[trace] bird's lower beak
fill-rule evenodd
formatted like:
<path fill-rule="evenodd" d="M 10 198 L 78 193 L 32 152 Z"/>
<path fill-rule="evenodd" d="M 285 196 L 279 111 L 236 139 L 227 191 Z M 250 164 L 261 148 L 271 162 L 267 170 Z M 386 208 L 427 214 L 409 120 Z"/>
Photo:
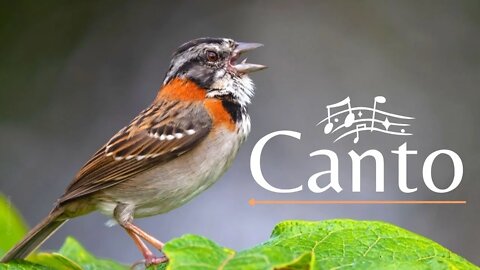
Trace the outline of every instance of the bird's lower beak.
<path fill-rule="evenodd" d="M 237 63 L 232 63 L 233 66 L 238 73 L 245 74 L 261 70 L 267 68 L 267 66 L 261 65 L 260 64 L 246 63 L 246 59 L 240 63 L 236 64 Z M 242 53 L 244 53 L 248 51 L 250 51 L 263 46 L 263 44 L 257 43 L 251 43 L 237 42 L 235 48 L 233 52 L 233 56 L 234 60 L 238 59 Z"/>

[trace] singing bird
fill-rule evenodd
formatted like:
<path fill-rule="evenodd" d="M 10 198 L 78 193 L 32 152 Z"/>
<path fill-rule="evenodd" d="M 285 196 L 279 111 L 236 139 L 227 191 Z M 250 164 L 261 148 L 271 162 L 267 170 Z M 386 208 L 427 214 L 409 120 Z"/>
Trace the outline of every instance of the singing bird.
<path fill-rule="evenodd" d="M 250 131 L 250 118 L 246 109 L 254 93 L 254 84 L 247 74 L 267 67 L 262 65 L 238 61 L 241 54 L 262 46 L 262 44 L 237 42 L 227 38 L 199 38 L 181 45 L 174 53 L 162 86 L 152 104 L 117 133 L 81 168 L 47 217 L 31 230 L 24 239 L 10 250 L 0 261 L 4 262 L 26 257 L 68 220 L 97 210 L 115 220 L 128 234 L 142 253 L 146 265 L 158 264 L 168 260 L 165 256 L 157 256 L 146 246 L 145 241 L 161 251 L 164 244 L 141 229 L 133 223 L 134 218 L 141 218 L 165 213 L 184 204 L 216 182 L 229 167 Z"/>

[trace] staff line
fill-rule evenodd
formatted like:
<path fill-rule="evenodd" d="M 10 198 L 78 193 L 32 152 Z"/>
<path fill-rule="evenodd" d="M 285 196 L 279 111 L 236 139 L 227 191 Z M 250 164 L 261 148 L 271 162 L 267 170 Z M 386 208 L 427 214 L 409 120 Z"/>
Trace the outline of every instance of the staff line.
<path fill-rule="evenodd" d="M 364 127 L 366 128 L 354 129 L 356 130 L 351 130 L 341 135 L 333 141 L 335 142 L 349 135 L 358 132 L 365 131 L 369 131 L 372 129 L 369 127 Z M 394 135 L 403 136 L 409 136 L 413 134 L 411 133 L 404 133 L 398 132 L 388 131 L 374 127 L 373 130 L 374 131 L 382 132 L 382 133 Z"/>
<path fill-rule="evenodd" d="M 373 119 L 357 119 L 352 122 L 352 124 L 364 122 L 370 123 L 372 120 Z M 402 126 L 406 127 L 411 125 L 410 124 L 404 123 L 396 123 L 392 122 L 391 121 L 390 126 Z M 344 127 L 345 127 L 345 124 L 343 124 L 339 126 L 329 133 L 331 134 L 335 133 L 335 132 Z M 376 123 L 382 124 L 385 122 L 377 119 L 374 119 L 373 121 Z M 370 130 L 370 127 L 369 128 Z"/>
<path fill-rule="evenodd" d="M 378 113 L 381 113 L 387 116 L 394 117 L 402 119 L 411 120 L 416 118 L 406 116 L 398 115 L 391 113 L 386 112 L 381 110 L 376 109 L 375 111 Z M 331 115 L 322 120 L 318 123 L 317 122 L 317 126 L 331 118 L 346 112 L 347 112 L 351 111 L 348 109 L 341 111 Z M 352 112 L 361 110 L 372 111 L 373 113 L 373 109 L 368 107 L 355 107 L 351 109 Z"/>

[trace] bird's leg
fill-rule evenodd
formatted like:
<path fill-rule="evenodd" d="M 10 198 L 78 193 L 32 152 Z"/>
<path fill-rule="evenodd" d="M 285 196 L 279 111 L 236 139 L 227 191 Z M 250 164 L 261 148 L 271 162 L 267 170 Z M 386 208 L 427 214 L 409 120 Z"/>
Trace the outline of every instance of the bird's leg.
<path fill-rule="evenodd" d="M 137 226 L 130 222 L 128 222 L 125 224 L 125 228 L 131 231 L 137 235 L 142 238 L 153 246 L 160 251 L 163 250 L 164 244 L 164 243 L 158 240 L 141 229 Z"/>
<path fill-rule="evenodd" d="M 169 259 L 165 256 L 159 258 L 154 255 L 148 248 L 142 240 L 142 238 L 149 243 L 159 250 L 163 249 L 164 244 L 158 240 L 143 231 L 132 223 L 134 207 L 132 205 L 122 204 L 118 204 L 113 211 L 113 215 L 116 220 L 121 227 L 124 228 L 133 240 L 138 248 L 141 252 L 145 259 L 144 263 L 147 267 L 153 264 L 159 264 L 167 261 Z"/>
<path fill-rule="evenodd" d="M 126 228 L 125 229 L 126 231 L 133 240 L 135 244 L 141 252 L 144 258 L 145 259 L 140 262 L 135 263 L 132 267 L 133 268 L 139 263 L 143 263 L 147 268 L 151 265 L 155 265 L 160 264 L 167 261 L 167 257 L 162 257 L 160 258 L 155 256 L 148 248 L 138 235 Z"/>

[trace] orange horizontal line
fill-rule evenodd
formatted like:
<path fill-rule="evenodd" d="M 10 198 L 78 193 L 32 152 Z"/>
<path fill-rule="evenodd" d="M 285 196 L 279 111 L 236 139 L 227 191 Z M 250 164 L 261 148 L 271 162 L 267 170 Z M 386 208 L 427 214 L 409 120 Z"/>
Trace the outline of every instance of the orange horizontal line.
<path fill-rule="evenodd" d="M 249 205 L 253 206 L 261 204 L 465 204 L 468 203 L 464 200 L 402 200 L 257 200 L 253 198 L 248 201 Z"/>

